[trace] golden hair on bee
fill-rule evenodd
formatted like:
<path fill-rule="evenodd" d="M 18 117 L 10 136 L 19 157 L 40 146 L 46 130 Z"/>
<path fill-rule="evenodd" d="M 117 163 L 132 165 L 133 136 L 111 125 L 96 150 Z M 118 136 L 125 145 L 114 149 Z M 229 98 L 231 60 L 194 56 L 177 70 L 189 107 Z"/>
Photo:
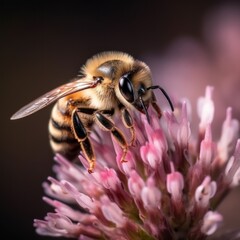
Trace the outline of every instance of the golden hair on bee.
<path fill-rule="evenodd" d="M 88 173 L 93 172 L 95 165 L 96 159 L 93 147 L 90 139 L 90 135 L 93 124 L 95 124 L 102 129 L 110 132 L 123 150 L 122 161 L 125 161 L 125 157 L 127 153 L 129 145 L 133 145 L 135 138 L 135 131 L 133 121 L 130 110 L 135 110 L 145 114 L 150 123 L 150 119 L 147 110 L 150 104 L 161 117 L 161 111 L 156 101 L 156 98 L 152 90 L 156 89 L 160 89 L 167 99 L 173 111 L 173 106 L 170 99 L 165 91 L 159 85 L 153 86 L 151 73 L 149 68 L 145 63 L 134 58 L 127 53 L 111 51 L 98 54 L 87 60 L 85 65 L 81 69 L 79 77 L 50 91 L 31 102 L 22 108 L 13 115 L 11 119 L 18 119 L 34 113 L 54 102 L 56 102 L 52 110 L 49 122 L 49 132 L 50 144 L 54 152 L 59 153 L 71 158 L 76 157 L 81 150 L 89 163 Z M 129 144 L 123 133 L 115 124 L 113 118 L 114 114 L 119 114 L 125 127 L 130 130 L 131 138 Z"/>
<path fill-rule="evenodd" d="M 129 64 L 130 67 L 134 62 L 134 61 L 133 57 L 126 53 L 114 51 L 109 51 L 111 52 L 103 52 L 95 55 L 86 61 L 85 65 L 82 68 L 83 72 L 87 72 L 91 75 L 93 76 L 98 67 L 107 62 L 115 60 L 118 61 L 124 62 L 125 64 Z"/>

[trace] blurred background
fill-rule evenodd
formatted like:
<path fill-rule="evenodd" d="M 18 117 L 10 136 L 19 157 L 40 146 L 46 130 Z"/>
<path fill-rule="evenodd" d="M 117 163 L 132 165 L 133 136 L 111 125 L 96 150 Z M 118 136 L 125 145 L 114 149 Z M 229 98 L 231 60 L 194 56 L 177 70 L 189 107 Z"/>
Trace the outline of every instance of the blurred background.
<path fill-rule="evenodd" d="M 4 1 L 0 2 L 0 16 L 1 36 L 0 40 L 1 72 L 1 81 L 0 96 L 2 105 L 1 124 L 1 169 L 0 194 L 1 232 L 7 234 L 8 238 L 15 237 L 27 239 L 54 239 L 37 235 L 33 226 L 33 218 L 42 219 L 50 208 L 41 199 L 44 194 L 41 184 L 52 173 L 53 155 L 49 145 L 47 126 L 52 105 L 26 118 L 16 121 L 9 121 L 11 114 L 30 101 L 76 76 L 82 64 L 91 56 L 102 51 L 113 50 L 124 51 L 147 63 L 152 70 L 155 83 L 166 89 L 170 96 L 176 99 L 186 97 L 192 102 L 193 118 L 193 126 L 198 120 L 196 113 L 196 101 L 199 96 L 204 94 L 206 85 L 214 85 L 214 98 L 216 109 L 213 129 L 215 138 L 219 137 L 221 124 L 224 119 L 226 107 L 232 106 L 234 117 L 240 119 L 239 93 L 240 87 L 240 4 L 236 1 L 141 1 L 137 0 L 127 1 L 31 1 Z M 240 196 L 239 189 L 235 189 L 218 210 L 225 216 L 224 229 L 240 227 L 240 219 L 238 207 Z"/>

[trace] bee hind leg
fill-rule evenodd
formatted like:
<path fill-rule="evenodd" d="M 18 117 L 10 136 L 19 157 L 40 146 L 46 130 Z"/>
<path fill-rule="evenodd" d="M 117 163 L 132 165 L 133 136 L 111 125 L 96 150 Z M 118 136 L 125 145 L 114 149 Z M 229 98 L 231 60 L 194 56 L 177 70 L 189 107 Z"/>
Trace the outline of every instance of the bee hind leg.
<path fill-rule="evenodd" d="M 108 117 L 104 116 L 103 112 L 97 111 L 93 114 L 95 115 L 95 120 L 99 127 L 105 131 L 110 131 L 112 135 L 118 143 L 122 149 L 123 150 L 123 154 L 121 160 L 121 162 L 125 162 L 126 161 L 125 159 L 128 149 L 128 145 L 124 135 L 121 130 L 117 128 L 112 120 Z"/>
<path fill-rule="evenodd" d="M 96 160 L 92 145 L 89 138 L 88 139 L 88 134 L 86 129 L 83 124 L 77 112 L 78 111 L 73 111 L 72 116 L 72 130 L 76 139 L 77 139 L 84 154 L 89 164 L 88 172 L 91 173 L 93 172 L 95 165 Z"/>

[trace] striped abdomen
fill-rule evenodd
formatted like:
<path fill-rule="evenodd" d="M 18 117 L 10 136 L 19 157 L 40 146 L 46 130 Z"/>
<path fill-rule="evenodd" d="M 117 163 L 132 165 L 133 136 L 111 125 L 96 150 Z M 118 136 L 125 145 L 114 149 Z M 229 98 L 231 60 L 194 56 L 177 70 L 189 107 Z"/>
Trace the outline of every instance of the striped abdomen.
<path fill-rule="evenodd" d="M 72 132 L 71 127 L 71 117 L 72 109 L 68 107 L 67 109 L 67 103 L 68 102 L 63 99 L 57 102 L 54 106 L 52 110 L 51 116 L 49 122 L 49 132 L 50 144 L 52 148 L 55 153 L 60 153 L 67 157 L 71 159 L 75 157 L 79 154 L 80 148 L 80 146 L 78 142 L 75 138 Z"/>

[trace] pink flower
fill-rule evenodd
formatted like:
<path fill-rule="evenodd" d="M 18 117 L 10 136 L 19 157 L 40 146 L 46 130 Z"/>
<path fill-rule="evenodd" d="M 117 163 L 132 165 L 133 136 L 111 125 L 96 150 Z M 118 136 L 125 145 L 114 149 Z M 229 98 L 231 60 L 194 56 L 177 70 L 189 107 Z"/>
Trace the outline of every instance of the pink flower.
<path fill-rule="evenodd" d="M 198 114 L 200 118 L 200 123 L 199 125 L 200 131 L 205 131 L 206 127 L 210 124 L 212 123 L 214 115 L 214 104 L 212 98 L 213 91 L 213 87 L 207 87 L 206 89 L 205 96 L 198 99 Z"/>
<path fill-rule="evenodd" d="M 151 124 L 149 124 L 145 116 L 134 114 L 134 121 L 136 132 L 136 143 L 130 147 L 126 157 L 127 162 L 121 162 L 122 150 L 111 137 L 108 133 L 98 130 L 98 137 L 91 135 L 97 158 L 96 168 L 92 174 L 87 173 L 88 165 L 84 157 L 79 156 L 80 163 L 71 162 L 60 155 L 56 153 L 54 169 L 56 178 L 49 177 L 43 186 L 48 197 L 42 199 L 55 209 L 54 213 L 48 213 L 44 220 L 33 220 L 37 233 L 44 235 L 69 237 L 77 239 L 118 239 L 122 240 L 143 239 L 205 239 L 218 229 L 223 219 L 217 208 L 228 192 L 240 183 L 240 142 L 237 138 L 236 131 L 239 127 L 238 121 L 232 118 L 232 110 L 228 107 L 226 119 L 223 124 L 222 133 L 219 141 L 213 141 L 211 127 L 214 122 L 214 103 L 212 99 L 213 87 L 207 87 L 205 96 L 200 98 L 198 104 L 198 111 L 200 119 L 199 132 L 190 128 L 190 115 L 186 102 L 176 104 L 174 112 L 164 111 L 160 122 L 152 109 L 149 109 Z M 198 134 L 197 138 L 193 137 Z"/>

